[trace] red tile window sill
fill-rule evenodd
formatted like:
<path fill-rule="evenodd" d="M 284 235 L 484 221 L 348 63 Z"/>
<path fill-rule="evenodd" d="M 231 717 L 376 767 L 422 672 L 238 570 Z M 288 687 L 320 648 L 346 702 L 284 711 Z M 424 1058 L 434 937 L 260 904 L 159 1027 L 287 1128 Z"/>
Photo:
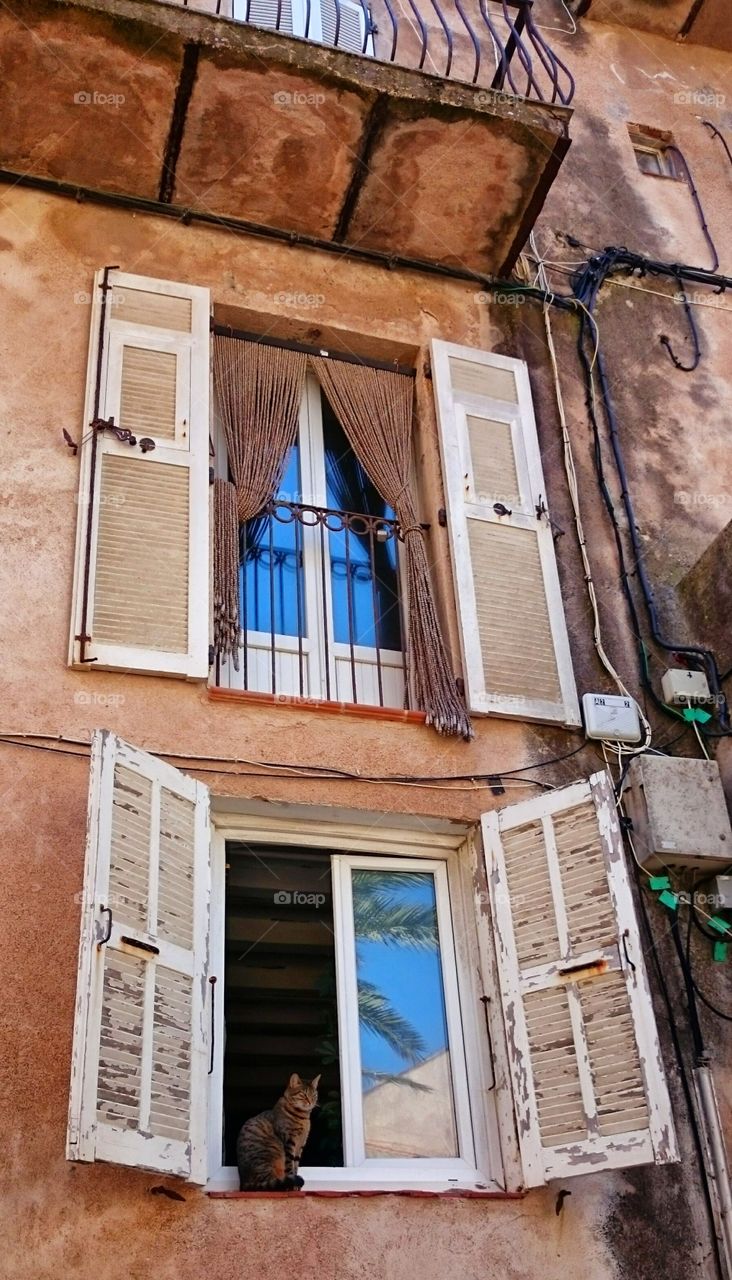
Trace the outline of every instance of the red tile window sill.
<path fill-rule="evenodd" d="M 300 710 L 305 709 L 332 715 L 347 715 L 365 719 L 373 719 L 424 724 L 426 720 L 426 714 L 419 711 L 342 702 L 327 701 L 313 698 L 238 690 L 231 690 L 209 685 L 208 694 L 211 701 L 255 704 L 268 706 L 287 705 Z"/>
<path fill-rule="evenodd" d="M 400 1189 L 384 1189 L 365 1190 L 354 1189 L 334 1190 L 295 1190 L 287 1192 L 265 1191 L 211 1191 L 207 1193 L 210 1198 L 231 1200 L 248 1199 L 279 1199 L 316 1197 L 317 1198 L 341 1198 L 391 1196 L 438 1199 L 516 1200 L 525 1198 L 526 1191 L 486 1191 L 463 1189 L 439 1191 Z"/>

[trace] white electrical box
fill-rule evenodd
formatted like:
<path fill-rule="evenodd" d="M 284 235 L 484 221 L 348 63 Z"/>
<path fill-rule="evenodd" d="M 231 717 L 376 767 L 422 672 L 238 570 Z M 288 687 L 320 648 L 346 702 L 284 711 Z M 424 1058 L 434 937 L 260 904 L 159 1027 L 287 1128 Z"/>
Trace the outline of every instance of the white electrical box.
<path fill-rule="evenodd" d="M 711 695 L 706 676 L 703 672 L 683 669 L 667 669 L 662 678 L 662 691 L 665 702 L 672 705 L 689 705 L 693 703 L 711 701 Z"/>
<path fill-rule="evenodd" d="M 716 877 L 713 886 L 713 906 L 715 910 L 732 910 L 732 876 L 728 875 L 721 875 Z"/>
<path fill-rule="evenodd" d="M 626 812 L 632 823 L 632 835 L 637 858 L 644 867 L 650 869 L 673 865 L 691 867 L 713 872 L 732 863 L 732 828 L 716 761 L 651 755 L 645 753 L 634 758 L 629 766 L 623 797 Z"/>
<path fill-rule="evenodd" d="M 619 695 L 592 693 L 585 693 L 582 700 L 583 716 L 587 735 L 589 739 L 606 740 L 633 743 L 640 741 L 641 732 L 638 708 L 633 699 Z"/>

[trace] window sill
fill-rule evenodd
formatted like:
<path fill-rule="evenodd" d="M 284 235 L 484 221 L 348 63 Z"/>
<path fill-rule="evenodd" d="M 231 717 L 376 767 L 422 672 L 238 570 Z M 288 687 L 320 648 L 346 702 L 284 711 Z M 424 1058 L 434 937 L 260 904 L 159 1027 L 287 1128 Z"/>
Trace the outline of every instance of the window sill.
<path fill-rule="evenodd" d="M 527 1191 L 516 1191 L 457 1189 L 433 1191 L 421 1189 L 402 1189 L 398 1188 L 364 1189 L 353 1188 L 340 1190 L 327 1189 L 295 1190 L 285 1192 L 269 1191 L 239 1191 L 213 1190 L 206 1193 L 211 1199 L 236 1200 L 258 1199 L 277 1200 L 296 1198 L 343 1198 L 389 1196 L 438 1199 L 516 1200 L 526 1197 Z"/>
<path fill-rule="evenodd" d="M 286 705 L 301 709 L 306 709 L 331 715 L 347 715 L 365 719 L 373 719 L 393 721 L 404 721 L 416 724 L 426 724 L 426 714 L 420 711 L 343 702 L 337 702 L 293 695 L 264 693 L 249 691 L 233 690 L 209 686 L 208 692 L 210 700 L 216 702 L 230 702 L 269 706 Z"/>

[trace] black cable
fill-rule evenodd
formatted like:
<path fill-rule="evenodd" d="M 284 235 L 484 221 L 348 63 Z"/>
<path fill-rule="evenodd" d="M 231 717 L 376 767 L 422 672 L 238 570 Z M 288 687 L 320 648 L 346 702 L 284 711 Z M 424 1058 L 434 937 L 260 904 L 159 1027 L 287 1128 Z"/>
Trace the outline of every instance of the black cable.
<path fill-rule="evenodd" d="M 685 1063 L 672 1003 L 661 964 L 658 955 L 640 879 L 640 869 L 632 859 L 641 910 L 641 915 L 649 951 L 651 955 L 659 988 L 662 994 L 667 1014 L 669 1028 L 696 1153 L 702 1180 L 702 1184 L 718 1275 L 723 1280 L 725 1275 L 721 1257 L 714 1210 L 706 1164 L 706 1158 Z"/>
<path fill-rule="evenodd" d="M 680 935 L 679 920 L 678 914 L 675 908 L 671 908 L 666 910 L 671 935 L 677 955 L 682 973 L 686 994 L 689 1023 L 696 1061 L 698 1065 L 705 1060 L 705 1047 L 703 1035 L 699 1021 L 695 995 L 690 966 L 687 961 Z M 689 921 L 688 933 L 690 936 L 691 926 Z"/>
<path fill-rule="evenodd" d="M 699 988 L 693 974 L 693 967 L 691 953 L 691 928 L 693 923 L 702 935 L 707 939 L 713 942 L 717 942 L 721 940 L 720 936 L 709 931 L 702 926 L 696 915 L 695 896 L 698 885 L 693 885 L 691 893 L 691 900 L 689 904 L 689 918 L 687 926 L 686 949 L 686 962 L 693 990 L 698 998 L 711 1012 L 724 1021 L 732 1022 L 732 1014 L 728 1014 L 717 1008 Z M 703 879 L 698 883 L 705 883 Z M 714 877 L 706 877 L 707 880 Z"/>
<path fill-rule="evenodd" d="M 684 154 L 677 145 L 673 144 L 666 149 L 674 154 L 680 163 L 696 209 L 702 232 L 712 257 L 712 263 L 711 272 L 717 272 L 719 265 L 719 256 L 707 223 L 700 197 Z"/>
<path fill-rule="evenodd" d="M 594 355 L 615 467 L 621 487 L 621 497 L 627 520 L 628 530 L 635 561 L 635 567 L 654 641 L 667 652 L 686 654 L 703 664 L 713 694 L 717 696 L 718 717 L 725 737 L 732 732 L 732 724 L 726 699 L 721 689 L 718 666 L 713 652 L 701 646 L 683 645 L 667 640 L 662 633 L 652 587 L 646 571 L 644 549 L 641 542 L 613 403 L 604 358 L 598 341 Z M 656 264 L 624 249 L 609 248 L 590 259 L 572 279 L 574 294 L 583 304 L 592 319 L 599 291 L 608 275 L 621 263 L 636 270 L 657 270 L 680 280 L 697 270 L 674 264 Z M 580 356 L 587 386 L 588 403 L 595 444 L 595 459 L 601 491 L 612 522 L 621 568 L 621 581 L 631 614 L 636 636 L 640 637 L 637 613 L 630 589 L 617 519 L 602 468 L 598 427 L 592 401 L 591 382 L 592 371 L 585 350 L 586 326 L 583 319 L 580 328 Z M 642 681 L 657 705 L 667 710 L 653 689 L 642 659 L 641 664 Z M 715 277 L 723 288 L 732 283 L 726 278 Z"/>
<path fill-rule="evenodd" d="M 528 771 L 544 768 L 571 758 L 587 747 L 588 743 L 584 741 L 569 753 L 533 764 L 525 764 L 513 770 L 485 773 L 450 775 L 369 775 L 331 768 L 327 766 L 289 764 L 285 762 L 252 762 L 255 770 L 225 769 L 211 769 L 202 764 L 194 757 L 161 749 L 156 753 L 168 759 L 188 762 L 188 767 L 199 772 L 213 773 L 239 777 L 270 777 L 277 778 L 300 777 L 305 773 L 328 780 L 360 781 L 370 783 L 410 783 L 415 785 L 436 783 L 467 782 L 490 784 L 491 780 L 514 777 L 518 780 L 549 789 L 554 789 L 549 785 L 536 780 L 518 776 Z M 75 744 L 83 750 L 70 750 L 65 747 L 17 739 L 10 735 L 0 735 L 1 744 L 51 752 L 88 759 L 89 744 L 80 740 Z M 213 762 L 235 766 L 243 762 L 224 758 L 204 757 Z M 279 774 L 273 770 L 283 770 Z"/>
<path fill-rule="evenodd" d="M 670 338 L 665 334 L 658 335 L 660 342 L 666 349 L 674 366 L 680 371 L 690 373 L 696 371 L 701 359 L 701 347 L 698 327 L 682 283 L 679 279 L 680 296 L 691 335 L 693 344 L 693 352 L 691 364 L 684 364 L 676 355 L 673 349 Z"/>
<path fill-rule="evenodd" d="M 718 137 L 724 148 L 731 165 L 732 165 L 732 153 L 723 135 L 715 125 L 711 121 L 703 120 L 702 124 L 710 129 L 712 133 L 712 136 Z"/>

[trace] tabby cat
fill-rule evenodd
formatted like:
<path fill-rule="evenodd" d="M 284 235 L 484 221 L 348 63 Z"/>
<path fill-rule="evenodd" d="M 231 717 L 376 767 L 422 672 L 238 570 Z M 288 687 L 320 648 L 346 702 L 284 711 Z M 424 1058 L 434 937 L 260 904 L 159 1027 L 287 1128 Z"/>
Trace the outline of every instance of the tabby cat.
<path fill-rule="evenodd" d="M 310 1131 L 310 1114 L 317 1103 L 317 1090 L 320 1074 L 308 1083 L 293 1073 L 285 1090 L 272 1109 L 261 1113 L 246 1121 L 240 1131 L 237 1142 L 237 1162 L 239 1170 L 241 1190 L 267 1190 L 284 1191 L 303 1187 L 304 1181 L 298 1174 L 299 1161 Z"/>

